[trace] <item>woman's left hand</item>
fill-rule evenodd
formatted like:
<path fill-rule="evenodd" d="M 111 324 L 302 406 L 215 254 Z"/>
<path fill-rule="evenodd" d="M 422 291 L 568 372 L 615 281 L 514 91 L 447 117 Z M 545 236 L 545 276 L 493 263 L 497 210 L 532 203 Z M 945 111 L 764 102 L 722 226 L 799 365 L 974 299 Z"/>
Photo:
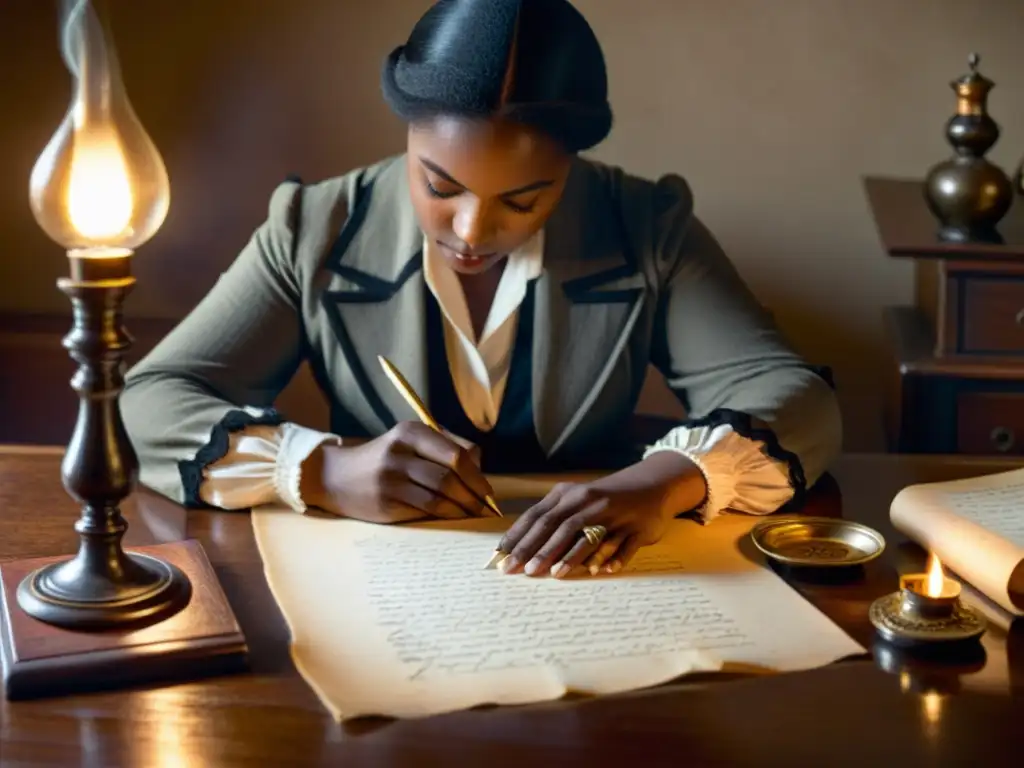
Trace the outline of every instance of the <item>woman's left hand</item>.
<path fill-rule="evenodd" d="M 672 451 L 661 451 L 626 469 L 593 482 L 559 484 L 543 499 L 520 516 L 498 544 L 499 551 L 509 554 L 499 567 L 508 574 L 523 572 L 530 576 L 549 575 L 561 578 L 583 565 L 595 576 L 598 572 L 615 573 L 626 565 L 640 547 L 657 542 L 664 534 L 668 523 L 675 515 L 698 506 L 706 496 L 706 484 L 695 464 L 683 455 Z M 597 545 L 589 543 L 583 532 L 586 526 L 603 526 L 607 533 Z"/>

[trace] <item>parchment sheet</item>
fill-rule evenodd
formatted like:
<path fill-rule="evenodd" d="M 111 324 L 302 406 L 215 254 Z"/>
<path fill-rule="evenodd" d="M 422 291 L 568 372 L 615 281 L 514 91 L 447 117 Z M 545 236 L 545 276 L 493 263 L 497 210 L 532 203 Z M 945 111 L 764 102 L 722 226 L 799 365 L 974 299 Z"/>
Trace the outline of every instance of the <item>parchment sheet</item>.
<path fill-rule="evenodd" d="M 1024 478 L 1024 469 L 967 479 L 909 486 L 896 495 L 890 507 L 890 518 L 894 527 L 926 549 L 935 553 L 942 563 L 1003 609 L 1017 616 L 1024 615 Z"/>
<path fill-rule="evenodd" d="M 557 699 L 569 692 L 604 694 L 657 685 L 691 672 L 744 668 L 762 671 L 788 671 L 817 667 L 865 650 L 765 566 L 739 550 L 756 518 L 726 515 L 705 526 L 683 520 L 674 522 L 662 543 L 642 549 L 632 564 L 619 574 L 558 580 L 482 570 L 509 520 L 439 521 L 387 527 L 343 519 L 299 515 L 279 507 L 254 509 L 252 519 L 269 584 L 292 632 L 292 655 L 301 674 L 337 720 L 366 716 L 420 717 L 485 704 L 517 704 Z M 506 485 L 502 497 L 517 496 Z"/>

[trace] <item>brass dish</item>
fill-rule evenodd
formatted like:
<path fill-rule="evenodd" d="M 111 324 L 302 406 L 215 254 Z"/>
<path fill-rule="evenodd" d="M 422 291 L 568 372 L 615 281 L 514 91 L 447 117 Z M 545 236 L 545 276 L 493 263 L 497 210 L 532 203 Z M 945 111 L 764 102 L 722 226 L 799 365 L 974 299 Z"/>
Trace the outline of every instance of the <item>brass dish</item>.
<path fill-rule="evenodd" d="M 885 540 L 880 533 L 862 524 L 845 520 L 820 517 L 789 517 L 761 522 L 751 531 L 752 542 L 767 556 L 783 564 L 814 567 L 851 566 L 864 564 L 878 557 L 885 549 Z"/>

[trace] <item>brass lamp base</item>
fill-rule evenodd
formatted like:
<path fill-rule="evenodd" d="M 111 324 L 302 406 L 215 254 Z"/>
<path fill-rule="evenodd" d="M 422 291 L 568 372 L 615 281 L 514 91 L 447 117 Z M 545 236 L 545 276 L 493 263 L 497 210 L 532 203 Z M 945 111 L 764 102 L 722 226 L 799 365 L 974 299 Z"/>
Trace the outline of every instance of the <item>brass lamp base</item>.
<path fill-rule="evenodd" d="M 19 584 L 17 595 L 20 608 L 38 620 L 63 628 L 83 630 L 111 629 L 160 619 L 174 614 L 187 605 L 191 596 L 191 585 L 184 573 L 170 563 L 143 554 L 124 554 L 120 567 L 108 572 L 89 572 L 81 555 L 71 560 L 48 565 L 33 572 Z M 119 578 L 110 578 L 115 572 Z"/>
<path fill-rule="evenodd" d="M 121 544 L 127 525 L 117 505 L 130 494 L 137 480 L 139 462 L 120 415 L 118 399 L 124 385 L 123 353 L 132 343 L 122 323 L 122 303 L 135 282 L 131 274 L 131 251 L 108 249 L 69 253 L 72 274 L 57 283 L 73 306 L 73 326 L 63 343 L 79 366 L 71 382 L 80 399 L 78 419 L 61 468 L 64 487 L 83 507 L 75 527 L 81 541 L 77 555 L 71 559 L 43 566 L 28 574 L 18 585 L 17 598 L 20 608 L 31 617 L 62 628 L 87 630 L 124 629 L 129 625 L 152 623 L 182 610 L 190 601 L 192 590 L 188 577 L 176 566 L 151 555 L 125 552 Z"/>

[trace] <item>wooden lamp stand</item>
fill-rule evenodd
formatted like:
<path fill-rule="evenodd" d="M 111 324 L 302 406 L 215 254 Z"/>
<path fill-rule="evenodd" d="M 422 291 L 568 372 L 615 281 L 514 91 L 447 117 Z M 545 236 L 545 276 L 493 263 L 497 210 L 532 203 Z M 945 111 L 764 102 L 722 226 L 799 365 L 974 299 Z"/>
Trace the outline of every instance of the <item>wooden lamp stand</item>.
<path fill-rule="evenodd" d="M 74 557 L 48 557 L 0 564 L 0 649 L 5 695 L 12 700 L 241 671 L 246 665 L 246 640 L 200 543 L 189 540 L 125 550 L 121 544 L 127 525 L 119 506 L 136 485 L 139 463 L 121 418 L 117 400 L 124 386 L 123 354 L 132 342 L 122 323 L 122 303 L 135 281 L 131 274 L 131 251 L 121 250 L 88 255 L 70 253 L 71 275 L 57 282 L 73 306 L 73 326 L 63 343 L 80 366 L 71 381 L 81 400 L 78 419 L 62 465 L 63 487 L 83 506 L 76 527 L 81 543 Z"/>
<path fill-rule="evenodd" d="M 122 325 L 122 302 L 136 281 L 131 274 L 131 251 L 113 251 L 96 256 L 70 253 L 71 277 L 58 280 L 58 286 L 73 305 L 73 327 L 63 343 L 80 366 L 71 383 L 81 398 L 77 422 L 62 465 L 63 485 L 83 507 L 76 527 L 81 544 L 74 558 L 41 567 L 22 580 L 17 591 L 18 604 L 27 614 L 43 622 L 73 630 L 112 629 L 168 617 L 188 604 L 192 586 L 183 572 L 172 564 L 150 555 L 126 554 L 121 544 L 127 525 L 118 507 L 136 485 L 139 463 L 121 418 L 118 400 L 124 384 L 123 355 L 132 342 Z"/>

